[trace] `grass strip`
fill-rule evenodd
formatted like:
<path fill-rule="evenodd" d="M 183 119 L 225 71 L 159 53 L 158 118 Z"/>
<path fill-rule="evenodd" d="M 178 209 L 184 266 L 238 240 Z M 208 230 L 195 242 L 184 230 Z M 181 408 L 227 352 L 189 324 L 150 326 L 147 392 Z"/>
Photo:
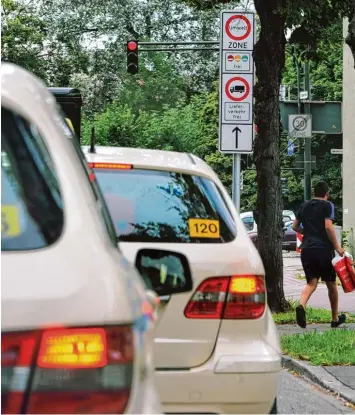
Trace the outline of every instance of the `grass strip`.
<path fill-rule="evenodd" d="M 307 320 L 307 324 L 318 323 L 330 323 L 332 319 L 331 312 L 329 309 L 314 308 L 307 306 L 306 309 Z M 299 302 L 297 301 L 289 301 L 289 307 L 290 309 L 286 312 L 272 314 L 276 324 L 296 324 L 296 317 L 295 310 Z M 355 314 L 345 313 L 347 317 L 346 323 L 355 323 Z"/>
<path fill-rule="evenodd" d="M 355 331 L 344 329 L 333 329 L 322 333 L 314 331 L 301 334 L 282 336 L 281 341 L 282 350 L 287 354 L 297 359 L 308 361 L 314 365 L 318 366 L 347 365 L 355 365 Z"/>

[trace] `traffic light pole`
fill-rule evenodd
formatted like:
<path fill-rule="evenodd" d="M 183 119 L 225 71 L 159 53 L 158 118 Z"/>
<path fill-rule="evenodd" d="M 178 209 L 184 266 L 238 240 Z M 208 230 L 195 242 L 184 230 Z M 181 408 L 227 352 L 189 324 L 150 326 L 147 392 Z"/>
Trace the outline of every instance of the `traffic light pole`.
<path fill-rule="evenodd" d="M 304 147 L 304 201 L 310 200 L 312 196 L 311 193 L 311 165 L 312 161 L 311 152 L 311 138 L 305 138 Z M 308 93 L 307 102 L 304 103 L 304 114 L 310 114 L 310 105 L 311 97 L 309 69 L 309 63 L 307 59 L 304 65 L 304 81 L 305 91 Z"/>
<path fill-rule="evenodd" d="M 304 89 L 308 94 L 307 101 L 302 104 L 300 95 L 301 89 L 301 77 L 299 59 L 302 55 L 302 52 L 299 57 L 296 56 L 295 51 L 289 50 L 288 49 L 288 53 L 292 56 L 297 73 L 297 91 L 298 95 L 297 99 L 298 105 L 298 114 L 310 114 L 311 89 L 310 87 L 309 64 L 308 60 L 306 60 L 303 66 Z M 311 146 L 311 138 L 305 138 L 304 141 L 304 198 L 305 201 L 311 199 L 311 167 L 312 163 Z"/>

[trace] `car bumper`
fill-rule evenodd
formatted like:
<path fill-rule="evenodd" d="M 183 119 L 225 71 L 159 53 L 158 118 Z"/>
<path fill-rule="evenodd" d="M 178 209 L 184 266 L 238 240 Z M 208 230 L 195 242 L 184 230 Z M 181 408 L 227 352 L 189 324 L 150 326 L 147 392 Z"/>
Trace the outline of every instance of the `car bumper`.
<path fill-rule="evenodd" d="M 215 356 L 200 367 L 187 370 L 156 370 L 156 379 L 164 413 L 269 413 L 277 393 L 278 379 L 281 368 L 281 357 L 269 347 L 262 348 L 271 352 L 269 354 L 254 356 L 239 355 L 235 356 Z"/>

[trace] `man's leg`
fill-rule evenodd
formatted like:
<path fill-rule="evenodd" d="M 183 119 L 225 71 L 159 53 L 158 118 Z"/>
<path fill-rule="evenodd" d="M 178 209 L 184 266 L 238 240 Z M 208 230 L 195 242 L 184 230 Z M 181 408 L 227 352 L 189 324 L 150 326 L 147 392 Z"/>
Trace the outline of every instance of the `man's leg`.
<path fill-rule="evenodd" d="M 317 287 L 318 282 L 318 278 L 313 278 L 309 279 L 308 277 L 308 281 L 307 284 L 303 290 L 301 295 L 300 304 L 300 305 L 296 307 L 296 320 L 298 325 L 302 328 L 306 328 L 307 324 L 306 317 L 306 313 L 305 308 L 308 301 L 311 296 L 316 289 Z"/>
<path fill-rule="evenodd" d="M 304 249 L 301 253 L 301 260 L 307 281 L 307 284 L 303 290 L 301 295 L 300 304 L 296 309 L 296 320 L 298 325 L 302 328 L 306 328 L 307 325 L 305 308 L 308 301 L 311 296 L 316 289 L 318 284 L 319 272 L 318 265 L 317 250 L 312 249 L 310 250 Z"/>
<path fill-rule="evenodd" d="M 331 307 L 332 317 L 331 327 L 334 328 L 338 327 L 346 321 L 346 315 L 344 314 L 338 315 L 338 289 L 336 283 L 336 274 L 331 262 L 334 256 L 334 251 L 332 250 L 328 252 L 325 251 L 323 256 L 324 260 L 322 274 L 322 278 L 325 282 L 327 286 L 328 290 L 328 294 L 330 302 Z"/>
<path fill-rule="evenodd" d="M 336 282 L 326 282 L 326 283 L 328 290 L 328 294 L 330 302 L 332 314 L 332 321 L 337 321 L 338 319 L 338 291 L 337 287 Z"/>
<path fill-rule="evenodd" d="M 301 295 L 300 304 L 301 305 L 305 308 L 305 307 L 311 296 L 316 289 L 318 284 L 318 278 L 312 278 L 307 284 L 303 290 Z"/>

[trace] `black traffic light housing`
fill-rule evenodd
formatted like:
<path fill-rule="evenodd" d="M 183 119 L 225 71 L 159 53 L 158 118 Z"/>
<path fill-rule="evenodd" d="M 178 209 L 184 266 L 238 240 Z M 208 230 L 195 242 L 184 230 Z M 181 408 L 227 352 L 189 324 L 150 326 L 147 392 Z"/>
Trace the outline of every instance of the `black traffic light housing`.
<path fill-rule="evenodd" d="M 129 40 L 131 41 L 127 41 L 127 72 L 133 75 L 137 74 L 138 72 L 138 41 L 134 40 Z"/>
<path fill-rule="evenodd" d="M 71 122 L 77 137 L 80 143 L 81 129 L 81 109 L 83 105 L 83 100 L 82 95 L 79 89 L 67 87 L 49 87 L 48 89 L 54 96 L 57 102 L 60 106 L 65 115 Z"/>

